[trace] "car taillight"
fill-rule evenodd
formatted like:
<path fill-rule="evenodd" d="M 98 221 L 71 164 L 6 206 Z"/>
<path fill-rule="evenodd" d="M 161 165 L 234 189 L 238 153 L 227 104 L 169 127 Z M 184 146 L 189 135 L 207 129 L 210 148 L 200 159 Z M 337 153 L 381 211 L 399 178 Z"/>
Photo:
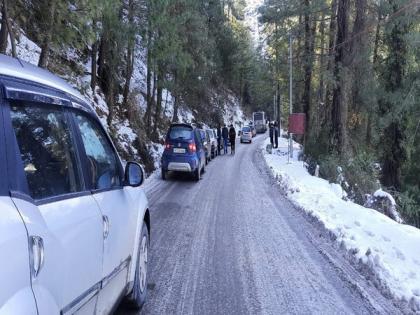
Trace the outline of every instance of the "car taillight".
<path fill-rule="evenodd" d="M 196 152 L 196 147 L 195 143 L 189 143 L 188 147 L 190 152 Z"/>
<path fill-rule="evenodd" d="M 165 142 L 165 150 L 167 150 L 167 151 L 171 149 L 173 146 L 174 145 L 169 144 L 171 143 Z"/>

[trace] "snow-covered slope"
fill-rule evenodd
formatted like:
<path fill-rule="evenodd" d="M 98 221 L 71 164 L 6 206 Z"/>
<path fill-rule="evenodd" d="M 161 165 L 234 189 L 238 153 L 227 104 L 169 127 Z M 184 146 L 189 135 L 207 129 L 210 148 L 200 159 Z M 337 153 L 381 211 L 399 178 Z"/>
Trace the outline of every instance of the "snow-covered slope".
<path fill-rule="evenodd" d="M 386 216 L 376 211 L 342 199 L 344 193 L 340 186 L 309 174 L 301 161 L 297 161 L 299 145 L 295 143 L 294 157 L 288 164 L 287 151 L 287 139 L 279 138 L 279 149 L 273 149 L 272 155 L 266 152 L 266 147 L 269 142 L 267 138 L 262 148 L 266 162 L 291 201 L 297 206 L 321 222 L 327 230 L 331 232 L 336 242 L 344 249 L 355 262 L 368 268 L 375 276 L 376 285 L 399 300 L 406 301 L 414 311 L 420 311 L 420 230 L 414 227 L 398 223 Z"/>

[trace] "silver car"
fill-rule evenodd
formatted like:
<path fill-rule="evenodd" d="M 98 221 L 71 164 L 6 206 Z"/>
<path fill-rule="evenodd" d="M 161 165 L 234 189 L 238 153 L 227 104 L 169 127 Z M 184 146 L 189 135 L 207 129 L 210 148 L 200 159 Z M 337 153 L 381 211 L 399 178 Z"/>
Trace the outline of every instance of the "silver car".
<path fill-rule="evenodd" d="M 216 137 L 214 132 L 213 129 L 206 129 L 206 131 L 209 137 L 211 146 L 211 155 L 210 153 L 211 159 L 213 159 L 217 156 L 218 152 L 217 147 L 217 137 Z"/>
<path fill-rule="evenodd" d="M 109 137 L 93 109 L 83 97 L 63 81 L 45 70 L 0 54 L 0 107 L 2 118 L 0 133 L 0 244 L 0 315 L 73 314 L 110 314 L 123 296 L 134 307 L 139 308 L 144 304 L 147 293 L 147 276 L 150 224 L 147 197 L 140 187 L 143 179 L 142 167 L 134 162 L 127 162 L 124 167 Z"/>
<path fill-rule="evenodd" d="M 240 142 L 242 143 L 247 142 L 252 143 L 252 136 L 253 138 L 251 127 L 247 126 L 244 126 L 241 131 Z"/>

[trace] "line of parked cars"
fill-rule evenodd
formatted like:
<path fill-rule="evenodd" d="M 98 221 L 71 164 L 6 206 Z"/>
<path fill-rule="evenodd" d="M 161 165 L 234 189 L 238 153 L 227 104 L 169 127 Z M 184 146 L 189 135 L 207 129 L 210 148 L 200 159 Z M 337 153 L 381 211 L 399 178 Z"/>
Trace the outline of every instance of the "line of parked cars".
<path fill-rule="evenodd" d="M 164 145 L 164 150 L 161 161 L 161 176 L 164 181 L 167 177 L 169 172 L 177 172 L 190 173 L 196 181 L 200 180 L 202 174 L 205 170 L 205 166 L 213 159 L 218 156 L 219 151 L 217 137 L 217 129 L 213 129 L 205 125 L 201 125 L 184 123 L 173 123 L 170 127 L 167 133 Z M 245 126 L 239 132 L 241 143 L 247 142 L 252 144 L 252 138 L 256 136 L 256 129 L 252 126 Z"/>
<path fill-rule="evenodd" d="M 205 170 L 205 166 L 213 159 L 218 156 L 218 151 L 217 130 L 204 125 L 181 123 L 173 123 L 170 127 L 167 133 L 164 146 L 164 150 L 161 161 L 161 175 L 163 180 L 167 179 L 168 172 L 182 172 L 192 174 L 195 180 L 200 180 L 202 174 Z"/>

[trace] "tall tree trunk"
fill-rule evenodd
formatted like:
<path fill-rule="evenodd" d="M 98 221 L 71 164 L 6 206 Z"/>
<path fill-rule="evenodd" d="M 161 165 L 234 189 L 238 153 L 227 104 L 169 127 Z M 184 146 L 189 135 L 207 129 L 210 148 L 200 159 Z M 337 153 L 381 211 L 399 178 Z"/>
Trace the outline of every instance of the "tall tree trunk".
<path fill-rule="evenodd" d="M 374 71 L 376 72 L 378 67 L 377 68 L 378 62 L 378 55 L 380 36 L 381 22 L 382 18 L 380 10 L 378 8 L 377 22 L 375 34 L 374 46 L 373 51 L 373 60 L 372 62 Z M 372 142 L 372 117 L 373 113 L 372 110 L 369 110 L 368 113 L 366 129 L 366 144 L 367 146 L 371 146 Z"/>
<path fill-rule="evenodd" d="M 319 28 L 320 36 L 320 60 L 319 65 L 320 69 L 319 74 L 319 81 L 317 97 L 317 102 L 315 118 L 316 118 L 315 126 L 314 131 L 315 129 L 315 137 L 318 137 L 320 128 L 321 120 L 323 123 L 326 117 L 324 117 L 325 99 L 325 89 L 324 74 L 326 62 L 325 59 L 325 12 L 322 10 L 320 26 Z"/>
<path fill-rule="evenodd" d="M 378 11 L 377 24 L 376 28 L 374 45 L 373 54 L 373 63 L 374 67 L 376 67 L 378 59 L 378 54 L 380 35 L 380 26 L 382 19 L 381 13 L 379 9 Z"/>
<path fill-rule="evenodd" d="M 172 122 L 178 122 L 178 105 L 179 107 L 178 103 L 179 103 L 178 99 L 179 97 L 175 95 L 174 98 L 174 109 L 173 113 Z"/>
<path fill-rule="evenodd" d="M 0 34 L 0 53 L 6 54 L 4 53 L 6 53 L 8 41 L 7 40 L 9 34 L 10 38 L 10 39 L 12 51 L 12 55 L 13 57 L 17 57 L 16 46 L 15 37 L 13 29 L 10 21 L 8 5 L 8 0 L 3 0 L 2 11 L 2 20 Z"/>
<path fill-rule="evenodd" d="M 50 42 L 50 40 L 48 36 L 45 36 L 42 42 L 41 47 L 41 51 L 39 59 L 38 66 L 42 68 L 46 68 L 49 56 Z"/>
<path fill-rule="evenodd" d="M 123 92 L 123 104 L 125 108 L 127 108 L 129 92 L 130 92 L 130 86 L 131 80 L 133 73 L 134 61 L 135 33 L 133 32 L 134 26 L 134 0 L 129 0 L 128 7 L 128 23 L 130 27 L 130 32 L 128 40 L 127 49 L 126 65 L 125 82 Z"/>
<path fill-rule="evenodd" d="M 2 15 L 2 19 L 0 33 L 0 51 L 1 55 L 6 53 L 8 41 L 7 42 L 8 37 L 8 33 L 7 20 L 8 15 L 7 0 L 3 0 L 2 3 L 2 11 L 1 9 Z"/>
<path fill-rule="evenodd" d="M 174 72 L 174 96 L 173 94 L 174 100 L 174 109 L 172 118 L 172 122 L 178 122 L 178 108 L 179 104 L 178 87 L 178 75 L 176 69 Z"/>
<path fill-rule="evenodd" d="M 160 120 L 162 105 L 163 82 L 163 71 L 162 66 L 158 66 L 156 80 L 156 94 L 157 92 L 156 99 L 156 103 L 154 119 L 153 131 L 153 135 L 155 138 L 155 140 L 158 140 L 158 134 L 157 130 L 159 125 L 160 125 Z"/>
<path fill-rule="evenodd" d="M 151 23 L 149 20 L 148 24 L 147 41 L 147 63 L 146 86 L 146 98 L 147 104 L 145 116 L 146 124 L 146 132 L 150 137 L 151 129 L 151 118 L 153 102 L 152 93 L 152 63 L 153 65 L 152 58 L 152 35 L 153 35 L 151 27 Z"/>
<path fill-rule="evenodd" d="M 106 99 L 108 107 L 109 113 L 108 111 L 107 122 L 108 126 L 112 129 L 113 127 L 112 123 L 115 116 L 115 109 L 114 90 L 114 83 L 112 77 L 112 75 L 107 81 L 109 84 L 108 88 L 108 92 L 106 95 Z"/>
<path fill-rule="evenodd" d="M 389 54 L 386 61 L 386 67 L 384 71 L 385 87 L 388 93 L 392 93 L 393 98 L 389 96 L 380 100 L 380 110 L 387 125 L 384 130 L 381 140 L 382 148 L 382 159 L 383 163 L 382 168 L 382 183 L 387 187 L 392 187 L 398 190 L 401 188 L 401 169 L 406 157 L 406 152 L 404 147 L 405 135 L 405 130 L 407 123 L 407 114 L 401 111 L 401 104 L 395 98 L 395 96 L 400 96 L 404 87 L 404 80 L 408 51 L 405 37 L 409 30 L 410 21 L 402 16 L 388 24 L 389 29 L 384 39 L 385 44 L 388 48 Z M 400 10 L 399 2 L 395 0 L 389 0 L 390 7 L 392 8 L 394 14 Z"/>
<path fill-rule="evenodd" d="M 98 60 L 97 62 L 98 48 L 98 41 L 96 37 L 97 31 L 96 25 L 97 21 L 94 19 L 92 22 L 95 39 L 92 45 L 91 54 L 91 88 L 94 94 L 97 83 L 97 66 Z"/>
<path fill-rule="evenodd" d="M 152 92 L 151 99 L 155 106 L 156 104 L 156 99 L 157 83 L 157 74 L 158 68 L 156 65 L 155 70 L 157 70 L 153 72 L 153 79 Z"/>
<path fill-rule="evenodd" d="M 108 96 L 110 88 L 109 81 L 109 76 L 111 75 L 110 70 L 110 49 L 111 49 L 110 45 L 110 41 L 108 37 L 108 32 L 104 29 L 102 33 L 99 41 L 98 64 L 98 77 L 100 86 L 104 94 Z"/>
<path fill-rule="evenodd" d="M 124 107 L 127 107 L 128 101 L 128 95 L 129 97 L 131 79 L 133 74 L 134 62 L 134 55 L 135 57 L 134 50 L 134 45 L 131 46 L 133 47 L 128 47 L 127 56 L 126 74 L 124 87 L 123 94 L 123 103 Z"/>
<path fill-rule="evenodd" d="M 351 87 L 351 97 L 347 102 L 350 106 L 350 117 L 354 117 L 349 131 L 351 135 L 350 139 L 357 139 L 356 141 L 366 137 L 366 126 L 368 123 L 368 119 L 366 119 L 372 107 L 367 100 L 363 92 L 369 85 L 371 69 L 371 65 L 369 57 L 368 45 L 367 41 L 370 36 L 362 32 L 367 28 L 367 0 L 355 0 L 356 15 L 355 18 L 352 32 L 350 48 L 351 75 L 349 79 Z"/>
<path fill-rule="evenodd" d="M 295 100 L 293 107 L 296 112 L 302 112 L 302 93 L 303 89 L 302 85 L 303 81 L 302 76 L 302 66 L 304 62 L 302 59 L 304 58 L 304 42 L 302 39 L 302 32 L 298 32 L 295 36 L 297 37 L 297 47 L 294 51 L 294 65 L 293 69 L 294 83 L 294 92 L 293 99 Z M 304 17 L 302 13 L 300 13 L 298 18 L 299 26 L 303 24 Z M 300 12 L 304 11 L 300 4 Z"/>
<path fill-rule="evenodd" d="M 306 115 L 306 140 L 310 136 L 309 133 L 311 129 L 311 91 L 313 59 L 313 51 L 315 34 L 314 27 L 316 27 L 316 21 L 311 27 L 311 22 L 310 13 L 311 5 L 310 0 L 305 0 L 305 10 L 304 21 L 305 27 L 304 50 L 304 87 L 303 91 L 302 100 L 303 110 Z"/>
<path fill-rule="evenodd" d="M 91 59 L 91 87 L 93 92 L 94 92 L 97 85 L 97 65 L 98 45 L 98 41 L 96 41 L 92 44 Z"/>
<path fill-rule="evenodd" d="M 328 59 L 327 70 L 330 77 L 333 71 L 334 66 L 335 54 L 336 39 L 337 17 L 337 0 L 332 0 L 331 13 L 329 29 Z M 325 99 L 326 107 L 327 111 L 331 111 L 332 107 L 332 102 L 333 86 L 335 85 L 328 81 L 326 88 L 326 95 Z"/>
<path fill-rule="evenodd" d="M 112 56 L 113 52 L 112 50 L 117 48 L 111 46 L 112 39 L 109 30 L 109 26 L 105 24 L 101 35 L 99 48 L 98 61 L 98 77 L 100 86 L 104 94 L 105 94 L 109 112 L 107 119 L 108 126 L 111 128 L 112 126 L 112 122 L 115 116 L 115 109 L 116 79 L 116 75 L 114 67 L 115 63 Z"/>
<path fill-rule="evenodd" d="M 280 76 L 280 65 L 281 61 L 280 60 L 281 56 L 280 55 L 279 45 L 278 24 L 276 20 L 275 25 L 275 36 L 276 40 L 275 49 L 275 85 L 276 97 L 275 103 L 278 107 L 274 109 L 274 120 L 276 120 L 280 122 L 281 117 L 280 108 L 280 84 L 279 80 Z M 276 113 L 277 111 L 277 116 L 275 115 Z"/>
<path fill-rule="evenodd" d="M 345 63 L 347 48 L 346 42 L 348 37 L 348 25 L 350 6 L 350 0 L 339 0 L 338 4 L 337 27 L 337 44 L 335 56 L 334 74 L 334 78 L 338 84 L 336 84 L 333 90 L 332 111 L 332 128 L 331 132 L 332 148 L 340 154 L 343 154 L 347 148 L 347 104 L 346 100 L 347 86 L 347 81 L 345 77 L 346 70 L 345 68 Z"/>
<path fill-rule="evenodd" d="M 7 15 L 5 20 L 6 20 L 7 29 L 10 37 L 11 46 L 12 50 L 12 56 L 16 58 L 17 57 L 16 46 L 15 37 L 14 33 L 10 20 L 9 16 Z M 7 1 L 5 0 L 4 1 L 4 6 L 6 9 L 6 13 L 8 10 L 7 5 Z"/>
<path fill-rule="evenodd" d="M 50 19 L 48 23 L 47 24 L 46 29 L 42 31 L 44 32 L 41 47 L 41 53 L 39 59 L 38 66 L 42 68 L 46 68 L 48 64 L 50 48 L 50 46 L 53 34 L 55 21 L 56 17 L 55 15 L 56 13 L 56 1 L 52 1 L 48 9 L 50 13 Z"/>

